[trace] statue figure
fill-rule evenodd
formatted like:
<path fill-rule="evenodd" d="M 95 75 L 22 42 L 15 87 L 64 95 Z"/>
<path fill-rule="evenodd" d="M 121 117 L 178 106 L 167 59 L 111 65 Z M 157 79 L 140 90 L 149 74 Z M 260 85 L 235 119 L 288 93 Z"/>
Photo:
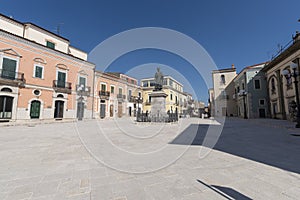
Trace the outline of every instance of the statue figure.
<path fill-rule="evenodd" d="M 157 68 L 157 72 L 155 74 L 155 91 L 159 91 L 162 90 L 163 82 L 164 78 L 162 72 L 161 74 L 160 68 Z"/>

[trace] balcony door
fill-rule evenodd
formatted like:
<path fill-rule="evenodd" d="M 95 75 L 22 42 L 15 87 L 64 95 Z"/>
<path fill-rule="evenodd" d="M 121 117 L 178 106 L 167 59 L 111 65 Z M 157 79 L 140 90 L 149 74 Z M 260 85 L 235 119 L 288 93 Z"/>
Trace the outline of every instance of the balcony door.
<path fill-rule="evenodd" d="M 1 75 L 2 78 L 14 80 L 15 78 L 16 73 L 17 61 L 12 59 L 7 58 L 3 58 L 2 70 Z"/>
<path fill-rule="evenodd" d="M 5 96 L 0 96 L 0 119 L 11 119 L 12 117 L 13 100 L 13 97 Z"/>
<path fill-rule="evenodd" d="M 61 88 L 65 88 L 66 86 L 66 73 L 64 72 L 58 71 L 57 74 L 57 87 Z"/>

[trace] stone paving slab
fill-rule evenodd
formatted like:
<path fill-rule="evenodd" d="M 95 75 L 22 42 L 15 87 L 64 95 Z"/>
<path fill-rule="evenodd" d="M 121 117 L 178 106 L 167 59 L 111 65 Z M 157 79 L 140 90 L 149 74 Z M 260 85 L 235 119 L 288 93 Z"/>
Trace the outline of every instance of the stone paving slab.
<path fill-rule="evenodd" d="M 298 199 L 300 192 L 298 185 L 300 184 L 300 176 L 296 168 L 298 159 L 290 153 L 297 153 L 300 144 L 299 137 L 291 137 L 289 133 L 289 126 L 272 127 L 268 124 L 277 123 L 266 119 L 266 123 L 249 122 L 238 119 L 229 119 L 226 123 L 219 141 L 214 150 L 198 145 L 172 144 L 173 140 L 180 134 L 182 138 L 189 137 L 186 132 L 191 125 L 202 124 L 197 135 L 202 133 L 209 124 L 219 125 L 216 121 L 205 119 L 181 119 L 179 123 L 163 125 L 159 124 L 137 124 L 126 117 L 126 119 L 78 122 L 73 123 L 37 124 L 33 127 L 21 126 L 0 127 L 0 199 L 9 200 L 15 199 L 44 200 L 66 199 L 71 200 L 128 199 L 132 200 L 155 199 L 226 199 L 211 188 L 218 188 L 233 195 L 242 196 L 252 199 Z M 132 173 L 122 172 L 108 167 L 108 163 L 102 163 L 84 145 L 77 131 L 81 128 L 90 134 L 95 130 L 92 126 L 94 123 L 107 133 L 107 137 L 112 141 L 114 145 L 128 152 L 145 155 L 158 149 L 167 147 L 171 150 L 163 152 L 156 157 L 146 162 L 148 166 L 140 166 L 139 170 L 146 169 L 162 163 L 170 157 L 183 151 L 182 155 L 172 163 L 158 170 L 147 173 Z M 121 162 L 119 170 L 133 168 L 142 162 L 132 160 L 130 156 L 122 158 L 115 157 L 113 149 L 101 148 L 111 154 L 111 162 L 118 158 Z M 107 145 L 102 141 L 98 141 L 96 137 L 91 137 L 84 141 L 94 145 Z M 199 150 L 210 150 L 208 155 L 203 158 L 199 158 Z M 260 162 L 256 155 L 264 155 L 268 162 Z M 277 159 L 282 159 L 282 164 L 277 160 L 273 160 L 273 154 L 278 155 Z M 229 145 L 235 145 L 235 151 L 228 151 Z M 283 151 L 278 154 L 276 147 Z M 261 143 L 254 144 L 257 138 Z M 93 136 L 97 136 L 101 132 L 96 132 Z M 263 129 L 264 138 L 260 137 Z M 250 153 L 251 157 L 245 157 Z M 284 159 L 281 155 L 286 155 Z"/>

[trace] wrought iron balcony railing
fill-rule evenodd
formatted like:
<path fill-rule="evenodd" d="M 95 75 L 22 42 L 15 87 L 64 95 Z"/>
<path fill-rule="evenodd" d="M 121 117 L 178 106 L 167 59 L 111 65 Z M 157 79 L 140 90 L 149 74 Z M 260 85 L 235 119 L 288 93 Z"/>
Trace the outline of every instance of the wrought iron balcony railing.
<path fill-rule="evenodd" d="M 110 92 L 109 91 L 105 91 L 101 90 L 103 91 L 99 91 L 99 95 L 100 99 L 109 99 L 110 95 Z"/>
<path fill-rule="evenodd" d="M 121 94 L 117 94 L 117 98 L 120 99 L 126 99 L 126 95 Z"/>
<path fill-rule="evenodd" d="M 53 87 L 56 92 L 59 92 L 71 94 L 72 88 L 72 84 L 69 82 L 62 81 L 58 80 L 53 80 Z"/>
<path fill-rule="evenodd" d="M 91 88 L 90 86 L 76 85 L 76 90 L 78 95 L 86 96 L 90 96 Z"/>
<path fill-rule="evenodd" d="M 24 85 L 25 82 L 24 73 L 23 73 L 12 71 L 0 69 L 0 83 L 10 85 L 15 85 L 20 86 Z"/>

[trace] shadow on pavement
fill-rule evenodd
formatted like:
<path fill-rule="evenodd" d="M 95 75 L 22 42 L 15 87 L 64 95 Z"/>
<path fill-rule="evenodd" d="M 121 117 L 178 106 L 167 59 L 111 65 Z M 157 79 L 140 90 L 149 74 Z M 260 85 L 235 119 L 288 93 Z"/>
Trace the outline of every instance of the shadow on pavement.
<path fill-rule="evenodd" d="M 250 200 L 252 199 L 239 192 L 231 188 L 227 187 L 219 186 L 215 185 L 211 185 L 207 184 L 200 180 L 196 180 L 200 183 L 212 190 L 219 195 L 225 198 L 226 199 L 233 200 L 231 199 L 246 200 Z"/>
<path fill-rule="evenodd" d="M 300 138 L 290 135 L 287 129 L 267 127 L 262 125 L 252 124 L 242 120 L 230 120 L 225 122 L 222 133 L 214 149 L 248 159 L 269 165 L 293 172 L 300 174 Z M 190 145 L 202 145 L 204 139 L 206 135 L 209 125 L 193 124 L 188 127 L 169 144 Z"/>

